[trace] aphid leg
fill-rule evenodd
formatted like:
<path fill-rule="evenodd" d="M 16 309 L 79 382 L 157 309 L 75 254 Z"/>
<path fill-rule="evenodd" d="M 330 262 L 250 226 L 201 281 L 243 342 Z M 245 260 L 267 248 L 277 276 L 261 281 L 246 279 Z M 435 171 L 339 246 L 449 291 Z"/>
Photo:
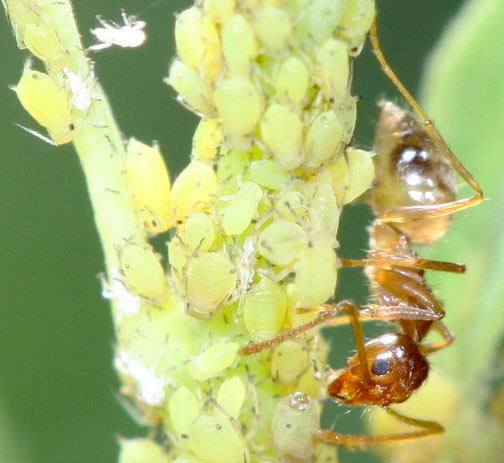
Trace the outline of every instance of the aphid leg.
<path fill-rule="evenodd" d="M 432 326 L 444 339 L 441 341 L 434 342 L 426 345 L 420 346 L 420 350 L 424 355 L 432 353 L 442 349 L 448 346 L 453 343 L 454 339 L 453 333 L 451 331 L 445 324 L 440 321 L 436 321 Z"/>
<path fill-rule="evenodd" d="M 423 429 L 418 431 L 393 434 L 375 435 L 356 435 L 339 433 L 324 429 L 317 429 L 314 433 L 317 437 L 325 441 L 348 446 L 364 447 L 375 444 L 401 443 L 422 438 L 430 437 L 434 435 L 443 433 L 444 429 L 441 425 L 435 422 L 411 418 L 400 414 L 389 408 L 384 410 L 398 420 L 409 425 Z"/>
<path fill-rule="evenodd" d="M 381 46 L 378 39 L 377 26 L 377 14 L 375 14 L 374 20 L 369 33 L 371 43 L 376 57 L 383 71 L 396 87 L 422 120 L 426 131 L 442 152 L 448 162 L 459 175 L 477 192 L 473 197 L 445 203 L 434 205 L 403 207 L 390 210 L 385 212 L 380 218 L 383 222 L 391 222 L 402 223 L 420 219 L 433 218 L 450 215 L 481 203 L 484 199 L 484 194 L 482 189 L 478 182 L 455 155 L 441 135 L 434 123 L 428 116 L 420 105 L 402 83 L 385 59 Z"/>
<path fill-rule="evenodd" d="M 462 274 L 466 272 L 466 266 L 463 264 L 441 261 L 425 259 L 417 257 L 411 258 L 396 256 L 391 256 L 388 258 L 355 260 L 353 259 L 340 259 L 340 263 L 342 267 L 366 267 L 370 266 L 383 267 L 387 267 L 394 266 L 412 268 L 439 271 Z"/>

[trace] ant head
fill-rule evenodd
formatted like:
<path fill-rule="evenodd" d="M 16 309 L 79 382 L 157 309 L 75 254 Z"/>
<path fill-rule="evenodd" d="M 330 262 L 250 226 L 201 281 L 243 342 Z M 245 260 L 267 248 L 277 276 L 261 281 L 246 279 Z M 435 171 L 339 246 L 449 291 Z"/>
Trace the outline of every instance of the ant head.
<path fill-rule="evenodd" d="M 406 400 L 426 379 L 428 372 L 428 364 L 417 345 L 411 338 L 399 333 L 390 333 L 382 336 L 367 343 L 365 349 L 368 365 L 361 365 L 358 354 L 349 359 L 347 367 L 343 371 L 329 386 L 328 391 L 331 397 L 345 404 L 352 405 L 378 405 L 384 407 Z"/>

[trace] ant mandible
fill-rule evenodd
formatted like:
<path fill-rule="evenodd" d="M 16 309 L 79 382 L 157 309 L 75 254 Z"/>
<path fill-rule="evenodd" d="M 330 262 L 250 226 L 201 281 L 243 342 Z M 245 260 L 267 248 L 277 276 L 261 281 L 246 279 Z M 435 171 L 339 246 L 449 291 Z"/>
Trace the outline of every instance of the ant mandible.
<path fill-rule="evenodd" d="M 418 122 L 413 116 L 391 103 L 384 103 L 375 143 L 380 152 L 375 161 L 378 181 L 371 194 L 371 203 L 378 218 L 370 227 L 371 243 L 367 258 L 363 260 L 341 259 L 341 266 L 364 266 L 370 282 L 374 303 L 361 311 L 351 299 L 309 309 L 320 312 L 317 318 L 305 324 L 287 331 L 272 339 L 243 347 L 239 353 L 244 356 L 270 349 L 324 323 L 334 325 L 352 323 L 357 350 L 344 369 L 334 373 L 337 377 L 328 385 L 328 396 L 341 403 L 351 405 L 378 405 L 401 422 L 421 428 L 417 431 L 374 436 L 345 434 L 319 428 L 314 433 L 325 441 L 351 446 L 364 446 L 369 444 L 399 442 L 432 436 L 444 432 L 443 427 L 438 423 L 403 416 L 389 407 L 393 404 L 403 402 L 425 382 L 429 369 L 426 356 L 453 343 L 453 334 L 441 321 L 445 314 L 443 307 L 425 281 L 424 274 L 426 269 L 458 273 L 465 273 L 465 265 L 422 259 L 410 247 L 411 243 L 431 243 L 445 234 L 454 213 L 483 202 L 484 194 L 479 184 L 455 156 L 431 120 L 393 72 L 384 57 L 377 35 L 377 15 L 369 32 L 374 52 L 383 70 L 409 103 L 422 121 Z M 368 320 L 393 320 L 398 326 L 398 331 L 381 336 L 366 343 L 361 322 Z M 454 176 L 450 166 L 477 192 L 473 197 L 457 201 Z M 424 344 L 425 337 L 432 330 L 437 331 L 444 340 Z M 334 317 L 344 312 L 348 313 L 346 317 Z"/>

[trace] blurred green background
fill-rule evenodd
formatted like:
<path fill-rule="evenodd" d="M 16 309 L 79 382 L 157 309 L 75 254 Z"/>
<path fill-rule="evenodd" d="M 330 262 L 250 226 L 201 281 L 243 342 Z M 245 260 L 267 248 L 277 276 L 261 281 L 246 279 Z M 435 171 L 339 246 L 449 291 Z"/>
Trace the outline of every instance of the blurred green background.
<path fill-rule="evenodd" d="M 8 87 L 19 80 L 26 55 L 18 50 L 6 20 L 3 16 L 0 20 L 1 65 L 0 70 L 0 243 L 0 298 L 0 454 L 10 463 L 115 462 L 118 454 L 117 435 L 134 436 L 143 431 L 134 424 L 115 398 L 118 382 L 112 367 L 113 333 L 108 304 L 103 300 L 97 275 L 103 270 L 102 256 L 79 163 L 71 145 L 55 149 L 14 126 L 14 122 L 38 129 Z M 133 136 L 145 142 L 158 140 L 174 177 L 187 162 L 197 118 L 176 103 L 172 90 L 161 82 L 174 53 L 173 35 L 174 13 L 188 6 L 189 2 L 164 0 L 152 5 L 150 1 L 87 0 L 74 2 L 79 25 L 86 47 L 93 43 L 89 29 L 97 25 L 96 14 L 119 22 L 121 8 L 147 21 L 148 43 L 140 49 L 110 49 L 94 55 L 97 75 L 109 98 L 120 127 L 126 137 Z M 426 1 L 382 0 L 378 2 L 380 14 L 380 34 L 386 55 L 405 85 L 416 95 L 425 58 L 439 38 L 444 27 L 457 12 L 463 0 Z M 377 114 L 376 101 L 384 97 L 402 100 L 381 72 L 367 47 L 362 56 L 354 62 L 354 94 L 360 95 L 358 126 L 354 141 L 357 146 L 371 148 Z M 340 234 L 343 257 L 362 257 L 367 245 L 365 226 L 372 220 L 367 206 L 357 204 L 345 213 Z M 366 284 L 356 270 L 343 271 L 337 294 L 365 303 L 367 296 Z M 353 346 L 351 337 L 338 333 L 332 364 L 339 367 Z M 371 454 L 342 452 L 341 462 L 377 461 Z M 345 429 L 349 432 L 359 430 L 358 415 L 354 413 Z"/>

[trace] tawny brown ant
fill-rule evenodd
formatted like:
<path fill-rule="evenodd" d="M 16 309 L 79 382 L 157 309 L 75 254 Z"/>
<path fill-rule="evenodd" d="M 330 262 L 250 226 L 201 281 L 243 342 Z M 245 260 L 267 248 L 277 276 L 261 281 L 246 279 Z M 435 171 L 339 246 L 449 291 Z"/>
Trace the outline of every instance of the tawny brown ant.
<path fill-rule="evenodd" d="M 371 44 L 383 70 L 411 105 L 423 123 L 391 103 L 384 103 L 375 144 L 379 152 L 376 163 L 378 182 L 371 194 L 371 203 L 378 218 L 370 228 L 370 250 L 366 259 L 361 261 L 342 259 L 341 266 L 363 266 L 369 279 L 374 302 L 361 311 L 352 300 L 308 309 L 320 312 L 317 318 L 267 341 L 243 347 L 239 353 L 244 356 L 267 350 L 322 324 L 339 325 L 352 322 L 357 351 L 344 369 L 334 373 L 337 377 L 328 385 L 328 395 L 338 402 L 350 405 L 377 405 L 402 422 L 420 428 L 416 431 L 374 436 L 345 434 L 319 428 L 314 433 L 325 441 L 352 446 L 363 446 L 371 444 L 399 442 L 432 436 L 444 432 L 443 428 L 439 423 L 406 417 L 392 410 L 390 406 L 404 401 L 425 382 L 429 369 L 426 356 L 453 343 L 453 335 L 441 320 L 445 314 L 443 307 L 425 281 L 424 274 L 427 269 L 458 273 L 465 273 L 465 265 L 422 259 L 410 247 L 410 243 L 429 243 L 438 239 L 447 231 L 452 214 L 480 203 L 483 199 L 483 192 L 478 183 L 454 155 L 435 126 L 388 65 L 378 42 L 376 16 L 370 31 Z M 365 343 L 362 322 L 366 320 L 387 320 L 396 322 L 398 330 Z M 477 191 L 473 197 L 456 201 L 454 175 L 450 167 L 460 174 Z M 423 342 L 431 330 L 438 332 L 444 340 L 430 343 Z M 348 313 L 347 317 L 334 317 L 344 312 Z"/>

